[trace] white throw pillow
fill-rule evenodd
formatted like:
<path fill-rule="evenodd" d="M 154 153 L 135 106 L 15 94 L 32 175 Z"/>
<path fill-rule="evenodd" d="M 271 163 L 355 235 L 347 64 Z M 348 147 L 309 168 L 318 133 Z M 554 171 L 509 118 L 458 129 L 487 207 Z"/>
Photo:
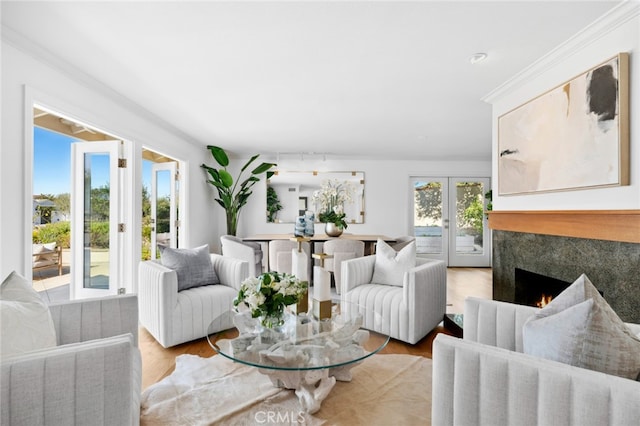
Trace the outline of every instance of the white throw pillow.
<path fill-rule="evenodd" d="M 33 254 L 37 254 L 34 259 L 34 262 L 43 261 L 53 261 L 53 256 L 55 253 L 56 246 L 56 242 L 50 242 L 52 243 L 37 244 L 33 244 Z M 38 264 L 33 266 L 39 266 Z"/>
<path fill-rule="evenodd" d="M 640 342 L 611 308 L 584 273 L 570 286 L 526 322 L 523 327 L 523 351 L 528 354 L 565 363 L 576 366 L 636 380 L 640 373 Z"/>
<path fill-rule="evenodd" d="M 397 251 L 382 240 L 378 238 L 376 246 L 376 254 L 373 277 L 371 282 L 377 284 L 382 284 L 393 285 L 403 287 L 404 274 L 416 266 L 416 245 L 414 240 L 399 251 Z"/>
<path fill-rule="evenodd" d="M 33 350 L 56 346 L 57 342 L 54 324 L 48 307 L 26 279 L 14 271 L 0 284 L 0 327 L 2 339 L 0 347 L 0 358 L 19 354 Z"/>
<path fill-rule="evenodd" d="M 161 263 L 166 267 L 175 270 L 177 274 L 178 286 L 178 291 L 186 290 L 190 288 L 219 283 L 220 282 L 212 265 L 208 245 L 204 245 L 194 249 L 176 249 L 163 246 L 158 246 L 161 256 Z"/>

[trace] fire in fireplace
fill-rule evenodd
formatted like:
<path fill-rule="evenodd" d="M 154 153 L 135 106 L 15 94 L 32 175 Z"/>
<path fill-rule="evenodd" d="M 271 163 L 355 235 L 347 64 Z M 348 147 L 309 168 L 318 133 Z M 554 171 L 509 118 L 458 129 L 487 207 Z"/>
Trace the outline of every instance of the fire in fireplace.
<path fill-rule="evenodd" d="M 519 268 L 515 268 L 515 299 L 514 303 L 531 306 L 543 307 L 570 285 L 571 283 L 545 275 L 532 272 Z"/>

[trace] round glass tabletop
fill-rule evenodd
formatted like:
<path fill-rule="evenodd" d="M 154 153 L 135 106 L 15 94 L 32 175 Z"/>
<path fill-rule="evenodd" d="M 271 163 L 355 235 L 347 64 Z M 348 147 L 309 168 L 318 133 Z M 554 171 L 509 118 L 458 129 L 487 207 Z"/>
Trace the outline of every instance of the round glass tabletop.
<path fill-rule="evenodd" d="M 262 326 L 259 318 L 252 318 L 249 311 L 240 312 L 228 311 L 212 321 L 209 326 L 207 339 L 210 345 L 217 353 L 234 361 L 263 369 L 282 370 L 302 370 L 335 369 L 359 362 L 383 349 L 389 341 L 390 336 L 361 328 L 366 315 L 368 324 L 382 324 L 382 318 L 379 313 L 369 310 L 364 307 L 343 302 L 332 305 L 331 318 L 320 320 L 316 319 L 311 312 L 296 314 L 290 311 L 285 314 L 285 323 L 281 326 L 270 328 Z"/>

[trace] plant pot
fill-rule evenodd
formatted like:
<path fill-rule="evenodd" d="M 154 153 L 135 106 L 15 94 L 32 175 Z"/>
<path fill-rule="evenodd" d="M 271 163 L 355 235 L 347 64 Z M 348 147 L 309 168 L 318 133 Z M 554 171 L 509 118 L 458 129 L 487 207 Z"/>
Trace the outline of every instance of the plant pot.
<path fill-rule="evenodd" d="M 327 236 L 334 237 L 339 237 L 343 232 L 343 228 L 340 227 L 334 223 L 328 221 L 325 225 L 325 232 Z"/>

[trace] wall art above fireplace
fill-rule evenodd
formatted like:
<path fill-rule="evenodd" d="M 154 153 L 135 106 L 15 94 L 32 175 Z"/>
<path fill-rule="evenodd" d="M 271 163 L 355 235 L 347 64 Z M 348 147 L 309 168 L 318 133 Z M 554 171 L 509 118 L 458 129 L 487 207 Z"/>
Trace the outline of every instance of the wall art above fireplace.
<path fill-rule="evenodd" d="M 529 193 L 580 189 L 629 184 L 629 94 L 628 53 L 622 53 L 604 62 L 503 115 L 498 118 L 498 187 L 500 195 L 513 195 Z"/>

